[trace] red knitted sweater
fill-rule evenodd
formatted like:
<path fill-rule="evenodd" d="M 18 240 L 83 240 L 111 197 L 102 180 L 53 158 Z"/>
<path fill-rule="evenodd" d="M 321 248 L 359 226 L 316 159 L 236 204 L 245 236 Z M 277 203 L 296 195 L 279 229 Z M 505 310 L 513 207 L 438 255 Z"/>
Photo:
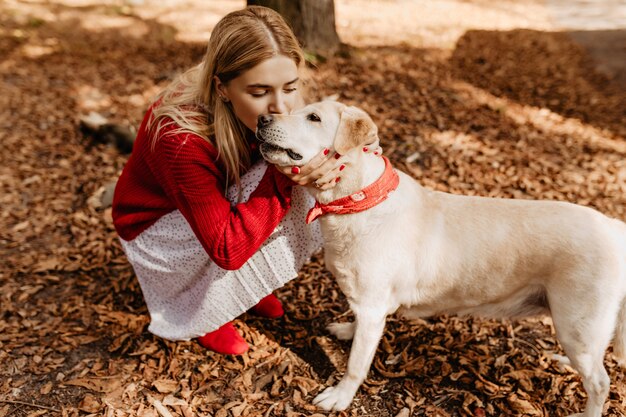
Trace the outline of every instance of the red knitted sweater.
<path fill-rule="evenodd" d="M 165 128 L 154 148 L 146 125 L 151 113 L 149 109 L 138 132 L 132 153 L 118 181 L 113 200 L 112 215 L 116 230 L 121 238 L 128 241 L 135 238 L 160 218 L 176 209 L 180 210 L 211 259 L 222 268 L 231 270 L 240 268 L 259 248 L 283 218 L 289 209 L 293 182 L 270 165 L 258 186 L 252 193 L 247 202 L 231 206 L 224 193 L 226 180 L 222 166 L 218 161 L 216 148 L 199 136 L 187 133 L 179 134 L 172 133 L 173 127 Z M 257 152 L 253 158 L 260 159 Z"/>

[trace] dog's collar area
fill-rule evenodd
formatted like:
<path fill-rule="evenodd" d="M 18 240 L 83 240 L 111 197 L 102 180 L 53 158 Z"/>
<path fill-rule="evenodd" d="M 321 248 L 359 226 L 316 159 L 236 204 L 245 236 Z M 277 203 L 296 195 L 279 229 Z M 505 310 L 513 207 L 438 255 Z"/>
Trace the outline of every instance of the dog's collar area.
<path fill-rule="evenodd" d="M 314 206 L 308 213 L 306 220 L 307 225 L 324 214 L 350 214 L 364 211 L 377 205 L 387 199 L 390 193 L 397 189 L 399 182 L 399 176 L 393 168 L 388 158 L 383 156 L 385 164 L 385 169 L 381 177 L 373 183 L 357 192 L 333 201 L 327 204 L 323 204 L 316 202 Z"/>

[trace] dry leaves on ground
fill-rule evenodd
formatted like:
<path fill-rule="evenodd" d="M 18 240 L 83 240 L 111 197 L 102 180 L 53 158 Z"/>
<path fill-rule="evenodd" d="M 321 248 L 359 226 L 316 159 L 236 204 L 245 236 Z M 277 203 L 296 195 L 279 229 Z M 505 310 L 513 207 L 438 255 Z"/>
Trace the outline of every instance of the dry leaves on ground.
<path fill-rule="evenodd" d="M 148 316 L 138 284 L 122 252 L 107 211 L 89 200 L 103 184 L 116 178 L 128 157 L 112 147 L 80 133 L 79 118 L 95 110 L 121 126 L 136 126 L 152 96 L 176 73 L 200 60 L 205 45 L 175 41 L 170 27 L 151 21 L 141 21 L 147 32 L 139 37 L 114 28 L 89 31 L 76 20 L 46 20 L 9 12 L 0 14 L 0 84 L 1 194 L 0 237 L 3 266 L 0 272 L 0 416 L 197 416 L 438 416 L 565 415 L 580 409 L 585 396 L 578 375 L 550 360 L 550 352 L 560 353 L 549 318 L 538 318 L 512 322 L 442 316 L 415 322 L 391 317 L 368 378 L 348 412 L 324 413 L 310 404 L 314 394 L 341 377 L 350 345 L 330 338 L 323 326 L 335 320 L 350 320 L 346 302 L 318 255 L 305 266 L 298 278 L 278 292 L 286 307 L 286 317 L 272 321 L 245 316 L 236 323 L 253 346 L 243 357 L 225 357 L 206 352 L 193 342 L 167 342 L 147 333 Z M 384 150 L 394 163 L 427 187 L 467 195 L 565 200 L 594 207 L 609 215 L 626 220 L 625 91 L 595 72 L 585 53 L 561 33 L 515 31 L 467 31 L 453 52 L 400 45 L 355 48 L 350 58 L 334 58 L 314 69 L 312 93 L 316 98 L 339 93 L 339 100 L 365 108 L 379 125 Z M 606 360 L 612 383 L 606 415 L 623 416 L 626 411 L 625 379 L 609 353 Z M 50 13 L 98 14 L 140 21 L 132 13 L 109 6 L 70 7 L 55 3 L 37 5 Z"/>

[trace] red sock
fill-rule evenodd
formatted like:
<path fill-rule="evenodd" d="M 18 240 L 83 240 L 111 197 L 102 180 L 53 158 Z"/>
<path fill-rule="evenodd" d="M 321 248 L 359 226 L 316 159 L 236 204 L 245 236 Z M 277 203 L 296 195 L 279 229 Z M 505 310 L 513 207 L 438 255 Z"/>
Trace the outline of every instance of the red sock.
<path fill-rule="evenodd" d="M 218 329 L 203 336 L 198 338 L 199 344 L 208 349 L 221 354 L 240 355 L 247 351 L 249 347 L 247 343 L 230 321 Z"/>
<path fill-rule="evenodd" d="M 276 318 L 280 317 L 284 315 L 284 311 L 281 303 L 275 295 L 271 294 L 260 300 L 258 304 L 252 308 L 252 312 L 262 317 L 271 318 Z"/>

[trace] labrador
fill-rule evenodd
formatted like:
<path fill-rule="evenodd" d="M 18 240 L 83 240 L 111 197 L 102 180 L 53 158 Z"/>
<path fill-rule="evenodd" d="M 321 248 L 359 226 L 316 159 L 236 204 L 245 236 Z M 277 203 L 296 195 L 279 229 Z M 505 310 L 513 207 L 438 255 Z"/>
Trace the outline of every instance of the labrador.
<path fill-rule="evenodd" d="M 622 366 L 626 365 L 626 224 L 589 208 L 564 202 L 503 199 L 456 195 L 425 189 L 409 176 L 392 168 L 387 159 L 360 151 L 362 146 L 377 139 L 377 126 L 363 110 L 328 100 L 312 104 L 291 114 L 260 116 L 257 131 L 262 155 L 268 162 L 280 165 L 302 165 L 326 147 L 342 155 L 340 161 L 348 167 L 335 187 L 325 190 L 308 187 L 317 202 L 308 220 L 319 219 L 323 234 L 326 266 L 333 273 L 355 316 L 354 323 L 333 323 L 328 330 L 341 340 L 353 340 L 346 373 L 338 384 L 325 390 L 314 399 L 314 403 L 326 410 L 342 410 L 348 407 L 368 371 L 383 333 L 387 315 L 398 312 L 410 318 L 442 314 L 472 314 L 493 317 L 515 317 L 541 313 L 551 313 L 558 338 L 567 356 L 560 357 L 580 373 L 588 398 L 584 412 L 572 416 L 600 417 L 609 391 L 610 381 L 603 364 L 604 352 L 613 338 L 615 358 Z"/>

